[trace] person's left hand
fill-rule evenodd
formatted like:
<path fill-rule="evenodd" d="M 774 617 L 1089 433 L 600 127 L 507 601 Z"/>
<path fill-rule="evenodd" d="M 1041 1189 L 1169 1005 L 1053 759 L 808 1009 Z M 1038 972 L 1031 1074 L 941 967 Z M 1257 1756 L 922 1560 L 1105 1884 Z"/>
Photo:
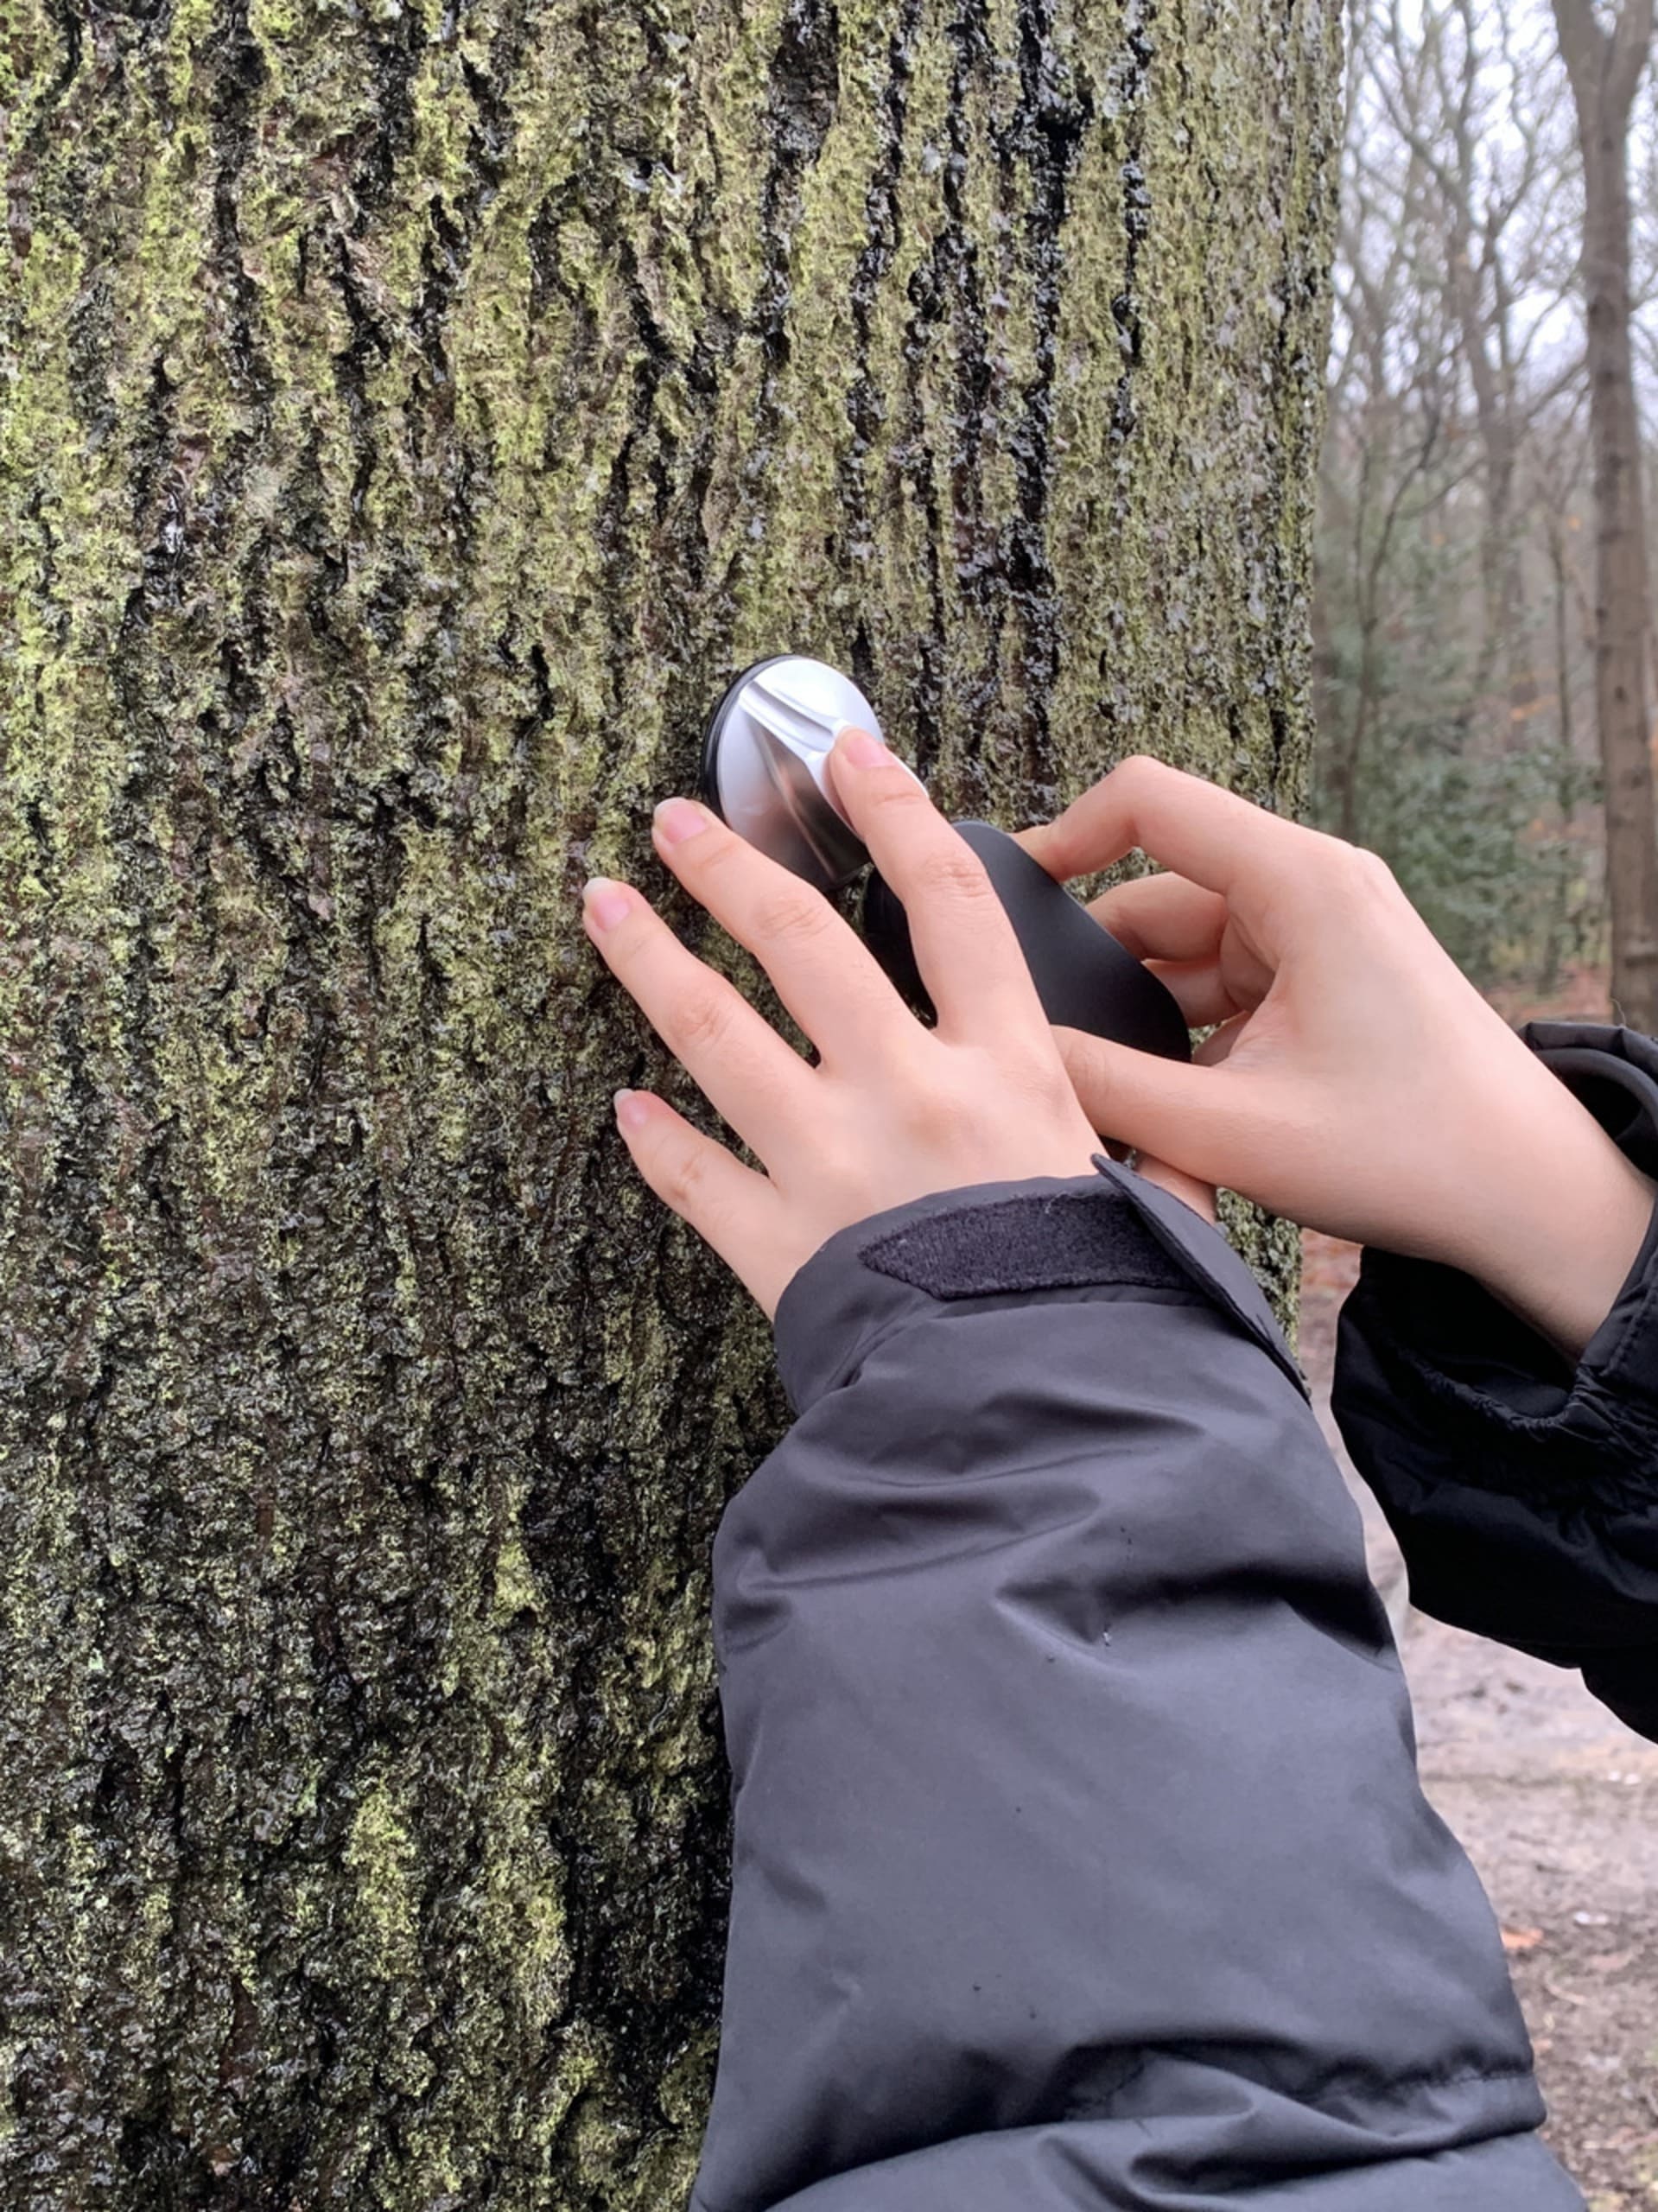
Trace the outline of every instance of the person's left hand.
<path fill-rule="evenodd" d="M 765 1172 L 751 1170 L 650 1091 L 619 1091 L 616 1119 L 632 1157 L 651 1189 L 714 1247 L 771 1317 L 790 1278 L 835 1230 L 918 1197 L 981 1182 L 1085 1175 L 1101 1144 L 1077 1101 L 1009 922 L 980 861 L 895 756 L 868 733 L 846 732 L 830 758 L 835 791 L 881 873 L 907 908 L 918 963 L 938 1016 L 930 1031 L 910 1012 L 855 932 L 821 894 L 747 844 L 706 808 L 683 798 L 666 800 L 655 812 L 655 849 L 679 880 L 759 961 L 822 1057 L 814 1067 L 791 1048 L 730 983 L 690 954 L 635 888 L 596 878 L 583 889 L 585 928 L 601 957 Z"/>

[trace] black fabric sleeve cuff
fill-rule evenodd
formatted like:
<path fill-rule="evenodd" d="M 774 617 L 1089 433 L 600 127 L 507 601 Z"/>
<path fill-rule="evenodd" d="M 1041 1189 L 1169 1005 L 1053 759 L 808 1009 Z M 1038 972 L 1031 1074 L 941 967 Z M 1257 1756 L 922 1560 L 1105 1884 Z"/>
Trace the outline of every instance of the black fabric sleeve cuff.
<path fill-rule="evenodd" d="M 796 1414 L 854 1376 L 861 1363 L 893 1329 L 935 1301 L 981 1306 L 1128 1294 L 1204 1299 L 1261 1346 L 1305 1395 L 1305 1383 L 1255 1277 L 1223 1236 L 1179 1200 L 1101 1154 L 1095 1176 L 985 1184 L 939 1192 L 870 1217 L 832 1236 L 799 1270 L 783 1293 L 776 1319 L 776 1348 L 781 1377 Z"/>
<path fill-rule="evenodd" d="M 1458 1270 L 1370 1249 L 1342 1317 L 1333 1407 L 1354 1459 L 1378 1496 L 1406 1554 L 1413 1602 L 1429 1613 L 1545 1656 L 1580 1665 L 1605 1700 L 1644 1727 L 1658 1704 L 1658 1214 L 1610 1311 L 1575 1366 L 1475 1281 Z M 1658 1176 L 1658 1043 L 1625 1030 L 1550 1022 L 1521 1032 L 1529 1045 L 1644 1173 Z"/>

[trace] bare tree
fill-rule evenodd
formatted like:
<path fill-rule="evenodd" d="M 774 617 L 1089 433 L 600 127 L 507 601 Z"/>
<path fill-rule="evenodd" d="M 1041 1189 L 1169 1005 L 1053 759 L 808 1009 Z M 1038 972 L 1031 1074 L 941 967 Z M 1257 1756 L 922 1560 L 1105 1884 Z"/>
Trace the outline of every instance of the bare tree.
<path fill-rule="evenodd" d="M 1658 1028 L 1658 842 L 1646 699 L 1648 563 L 1638 413 L 1631 344 L 1631 218 L 1627 143 L 1633 103 L 1653 43 L 1654 0 L 1623 0 L 1604 22 L 1592 0 L 1553 0 L 1554 17 L 1578 119 L 1585 205 L 1581 272 L 1585 299 L 1597 531 L 1595 658 L 1597 717 L 1604 780 L 1613 999 L 1623 1019 L 1648 1033 Z"/>
<path fill-rule="evenodd" d="M 1338 242 L 1336 319 L 1329 385 L 1331 432 L 1325 450 L 1324 509 L 1327 541 L 1340 568 L 1355 638 L 1343 708 L 1326 714 L 1320 766 L 1324 811 L 1341 836 L 1356 841 L 1364 836 L 1363 786 L 1380 706 L 1382 643 L 1391 603 L 1391 560 L 1409 494 L 1419 500 L 1444 427 L 1449 334 L 1438 316 L 1422 312 L 1418 278 L 1425 170 L 1409 149 L 1367 149 L 1369 102 L 1375 85 L 1369 52 L 1374 24 L 1362 16 L 1355 22 L 1347 155 Z M 1331 646 L 1320 625 L 1320 659 L 1329 671 Z"/>
<path fill-rule="evenodd" d="M 1528 644 L 1519 498 L 1523 448 L 1531 410 L 1551 393 L 1550 381 L 1534 373 L 1533 356 L 1550 323 L 1543 302 L 1570 280 L 1559 251 L 1555 184 L 1569 151 L 1553 119 L 1549 57 L 1511 0 L 1452 0 L 1416 13 L 1390 0 L 1375 76 L 1381 110 L 1424 175 L 1426 228 L 1441 251 L 1438 269 L 1424 274 L 1425 288 L 1441 290 L 1458 340 L 1459 366 L 1480 453 L 1483 503 L 1481 542 L 1482 626 L 1467 714 L 1493 706 L 1501 744 L 1512 745 L 1536 705 L 1539 681 Z M 1500 669 L 1507 700 L 1490 697 Z"/>

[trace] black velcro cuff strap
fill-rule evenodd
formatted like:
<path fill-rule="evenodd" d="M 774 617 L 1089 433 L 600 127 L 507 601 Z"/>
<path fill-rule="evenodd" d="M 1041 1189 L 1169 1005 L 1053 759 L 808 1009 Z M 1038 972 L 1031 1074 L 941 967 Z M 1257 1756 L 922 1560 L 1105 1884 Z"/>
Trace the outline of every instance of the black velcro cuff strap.
<path fill-rule="evenodd" d="M 923 1215 L 859 1248 L 865 1267 L 943 1300 L 1107 1283 L 1192 1293 L 1192 1275 L 1166 1249 L 1134 1210 L 1100 1188 L 1091 1192 L 1028 1194 Z"/>

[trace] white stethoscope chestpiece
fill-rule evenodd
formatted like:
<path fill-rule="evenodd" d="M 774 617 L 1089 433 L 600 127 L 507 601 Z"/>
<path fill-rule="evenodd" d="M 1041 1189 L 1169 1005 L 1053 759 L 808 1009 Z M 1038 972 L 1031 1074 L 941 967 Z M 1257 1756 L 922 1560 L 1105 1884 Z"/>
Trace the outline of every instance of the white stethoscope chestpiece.
<path fill-rule="evenodd" d="M 827 755 L 842 730 L 851 726 L 882 734 L 873 709 L 852 679 L 824 663 L 807 657 L 782 656 L 759 662 L 742 672 L 727 690 L 710 722 L 705 741 L 702 777 L 702 794 L 731 828 L 761 851 L 822 891 L 847 884 L 867 861 L 867 850 L 848 823 L 829 787 Z"/>

